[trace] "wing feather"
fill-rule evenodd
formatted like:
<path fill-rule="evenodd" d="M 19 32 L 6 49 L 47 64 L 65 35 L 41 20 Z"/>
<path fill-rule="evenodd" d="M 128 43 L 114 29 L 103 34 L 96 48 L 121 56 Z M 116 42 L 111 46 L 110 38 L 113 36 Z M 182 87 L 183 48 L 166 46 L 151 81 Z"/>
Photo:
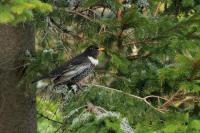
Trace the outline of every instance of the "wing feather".
<path fill-rule="evenodd" d="M 69 80 L 78 75 L 84 71 L 89 67 L 90 67 L 90 64 L 88 63 L 83 63 L 85 64 L 76 65 L 70 68 L 72 70 L 67 71 L 69 70 L 65 71 L 63 71 L 63 72 L 60 76 L 59 74 L 59 78 L 53 81 L 57 84 L 58 84 L 69 81 Z"/>
<path fill-rule="evenodd" d="M 76 67 L 82 64 L 82 65 L 87 62 L 88 62 L 87 59 L 88 58 L 86 58 L 81 54 L 73 58 L 67 62 L 60 66 L 50 72 L 50 76 L 53 78 L 54 77 L 59 76 L 66 72 L 74 70 L 75 68 Z"/>
<path fill-rule="evenodd" d="M 84 56 L 84 53 L 80 54 L 73 58 L 67 62 L 58 67 L 53 70 L 48 74 L 41 77 L 31 82 L 33 83 L 37 82 L 37 81 L 45 79 L 51 79 L 55 80 L 56 79 L 65 77 L 67 81 L 68 80 L 70 79 L 75 75 L 80 74 L 86 67 L 87 69 L 88 62 L 88 58 Z"/>

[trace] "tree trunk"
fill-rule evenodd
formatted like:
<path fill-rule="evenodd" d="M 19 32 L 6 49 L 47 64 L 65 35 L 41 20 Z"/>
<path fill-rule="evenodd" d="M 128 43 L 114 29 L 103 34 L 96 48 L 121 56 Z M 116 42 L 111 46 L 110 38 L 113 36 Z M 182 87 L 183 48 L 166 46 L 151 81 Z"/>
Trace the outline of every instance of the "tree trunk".
<path fill-rule="evenodd" d="M 22 79 L 24 70 L 24 56 L 27 49 L 31 52 L 34 52 L 34 33 L 33 26 L 29 24 L 20 24 L 16 26 L 6 25 L 0 25 L 0 133 L 36 133 L 36 118 L 35 99 L 35 95 L 34 91 L 30 91 L 31 89 L 24 85 L 23 86 L 18 84 L 21 79 Z"/>

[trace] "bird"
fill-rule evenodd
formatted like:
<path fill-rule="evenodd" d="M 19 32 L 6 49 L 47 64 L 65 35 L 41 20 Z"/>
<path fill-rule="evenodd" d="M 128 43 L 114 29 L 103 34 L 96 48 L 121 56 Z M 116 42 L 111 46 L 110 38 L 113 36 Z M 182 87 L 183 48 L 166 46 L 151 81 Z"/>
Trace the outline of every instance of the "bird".
<path fill-rule="evenodd" d="M 39 78 L 31 82 L 34 83 L 35 83 L 41 80 L 49 79 L 52 81 L 54 88 L 55 86 L 64 85 L 62 84 L 69 86 L 76 85 L 79 87 L 80 87 L 77 83 L 86 77 L 94 70 L 95 66 L 97 66 L 99 62 L 98 59 L 97 59 L 100 53 L 101 52 L 105 50 L 103 47 L 99 47 L 96 45 L 90 45 L 90 46 L 86 48 L 86 50 L 82 53 L 76 56 L 58 67 L 51 71 L 46 75 Z"/>

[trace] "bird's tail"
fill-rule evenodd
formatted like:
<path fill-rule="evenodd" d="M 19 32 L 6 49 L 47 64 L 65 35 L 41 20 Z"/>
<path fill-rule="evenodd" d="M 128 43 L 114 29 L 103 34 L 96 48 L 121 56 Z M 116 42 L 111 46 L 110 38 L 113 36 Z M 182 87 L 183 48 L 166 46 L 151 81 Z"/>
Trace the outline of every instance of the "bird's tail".
<path fill-rule="evenodd" d="M 31 82 L 33 84 L 41 80 L 47 79 L 49 77 L 47 76 L 43 76 L 41 77 L 40 77 L 36 79 Z"/>

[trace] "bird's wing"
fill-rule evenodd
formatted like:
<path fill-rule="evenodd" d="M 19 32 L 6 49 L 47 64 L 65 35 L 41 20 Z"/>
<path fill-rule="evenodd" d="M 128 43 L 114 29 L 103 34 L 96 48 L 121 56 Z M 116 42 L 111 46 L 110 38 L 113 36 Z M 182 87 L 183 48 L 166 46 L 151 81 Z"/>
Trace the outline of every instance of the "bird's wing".
<path fill-rule="evenodd" d="M 64 71 L 62 71 L 64 72 L 55 78 L 57 79 L 54 79 L 54 82 L 57 84 L 63 83 L 68 81 L 74 77 L 78 75 L 84 71 L 89 67 L 90 67 L 90 64 L 88 63 L 84 63 L 82 64 L 76 65 L 72 65 L 68 70 Z"/>
<path fill-rule="evenodd" d="M 47 79 L 52 78 L 50 79 L 55 79 L 60 77 L 64 75 L 65 75 L 67 79 L 71 79 L 74 75 L 81 73 L 84 69 L 88 67 L 87 65 L 89 64 L 88 62 L 88 58 L 87 58 L 81 54 L 78 55 L 67 62 L 51 71 L 50 73 L 37 79 L 31 82 L 34 83 L 40 80 Z"/>
<path fill-rule="evenodd" d="M 79 55 L 75 57 L 70 60 L 62 65 L 56 68 L 50 72 L 50 77 L 53 77 L 51 78 L 64 74 L 62 73 L 67 72 L 75 69 L 75 67 L 80 65 L 83 64 L 85 63 L 83 62 L 87 62 L 86 58 L 85 58 L 80 55 Z"/>
<path fill-rule="evenodd" d="M 68 80 L 75 76 L 76 75 L 80 74 L 82 72 L 87 68 L 88 68 L 90 64 L 89 65 L 88 60 L 87 58 L 83 58 L 83 57 L 78 56 L 74 58 L 73 58 L 68 62 L 67 62 L 59 67 L 50 72 L 50 77 L 52 78 L 63 77 L 67 78 L 65 79 Z"/>

